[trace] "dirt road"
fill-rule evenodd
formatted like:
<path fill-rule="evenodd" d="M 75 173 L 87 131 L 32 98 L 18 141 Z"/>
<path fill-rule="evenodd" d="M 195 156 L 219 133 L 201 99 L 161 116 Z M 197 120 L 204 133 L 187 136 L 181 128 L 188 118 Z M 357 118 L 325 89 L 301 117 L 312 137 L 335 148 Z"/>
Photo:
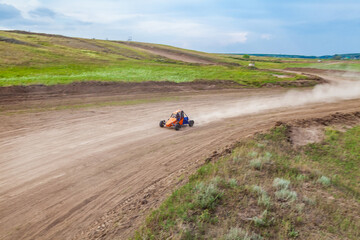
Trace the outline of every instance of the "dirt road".
<path fill-rule="evenodd" d="M 360 96 L 345 100 L 310 102 L 292 106 L 285 103 L 284 107 L 272 104 L 287 100 L 283 95 L 287 89 L 208 91 L 186 93 L 186 97 L 181 97 L 171 100 L 123 106 L 116 106 L 16 114 L 12 115 L 0 115 L 0 239 L 61 239 L 88 238 L 123 239 L 129 236 L 142 219 L 150 207 L 156 206 L 171 191 L 171 187 L 182 183 L 183 177 L 190 173 L 215 151 L 222 150 L 237 140 L 269 128 L 277 121 L 283 121 L 313 117 L 320 117 L 337 112 L 352 112 L 360 110 Z M 184 109 L 195 121 L 195 128 L 182 128 L 179 132 L 169 129 L 162 129 L 158 127 L 159 120 L 164 119 L 173 111 L 179 108 Z M 262 106 L 258 109 L 234 112 L 237 108 L 255 107 L 262 102 L 268 103 L 267 107 Z M 304 94 L 312 90 L 303 90 Z"/>

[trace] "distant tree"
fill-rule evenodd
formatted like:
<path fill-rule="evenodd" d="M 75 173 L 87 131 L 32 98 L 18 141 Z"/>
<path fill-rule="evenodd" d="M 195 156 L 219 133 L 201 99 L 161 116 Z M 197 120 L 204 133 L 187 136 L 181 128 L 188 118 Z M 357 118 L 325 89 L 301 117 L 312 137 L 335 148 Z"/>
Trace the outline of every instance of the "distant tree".
<path fill-rule="evenodd" d="M 333 58 L 335 60 L 341 60 L 342 57 L 339 55 L 334 55 Z"/>
<path fill-rule="evenodd" d="M 244 59 L 249 59 L 251 57 L 247 54 L 246 54 L 244 55 L 243 56 Z"/>

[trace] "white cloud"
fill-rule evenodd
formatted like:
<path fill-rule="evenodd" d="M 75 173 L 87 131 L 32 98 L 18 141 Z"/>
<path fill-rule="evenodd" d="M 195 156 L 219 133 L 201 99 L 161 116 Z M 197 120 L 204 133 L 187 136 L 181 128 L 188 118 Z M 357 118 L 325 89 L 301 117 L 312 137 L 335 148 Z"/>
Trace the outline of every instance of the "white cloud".
<path fill-rule="evenodd" d="M 270 34 L 262 34 L 260 37 L 263 39 L 268 40 L 272 39 L 272 35 Z"/>
<path fill-rule="evenodd" d="M 223 37 L 228 37 L 225 42 L 229 43 L 230 44 L 246 43 L 248 39 L 248 32 L 231 32 L 233 33 L 228 33 Z"/>
<path fill-rule="evenodd" d="M 0 3 L 3 3 L 11 5 L 18 9 L 20 11 L 21 11 L 22 16 L 26 18 L 30 18 L 28 12 L 35 9 L 39 7 L 41 7 L 41 3 L 37 0 L 0 0 Z"/>

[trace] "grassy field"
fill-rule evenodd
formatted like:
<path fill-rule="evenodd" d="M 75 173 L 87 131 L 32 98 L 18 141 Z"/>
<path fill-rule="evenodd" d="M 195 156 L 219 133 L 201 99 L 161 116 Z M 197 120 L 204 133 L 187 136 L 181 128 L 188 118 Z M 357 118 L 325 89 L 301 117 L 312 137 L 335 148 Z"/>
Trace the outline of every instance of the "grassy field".
<path fill-rule="evenodd" d="M 296 80 L 305 77 L 295 76 L 280 79 L 272 74 L 282 75 L 271 69 L 282 69 L 290 67 L 308 67 L 360 71 L 360 64 L 355 61 L 334 63 L 330 61 L 316 64 L 316 60 L 306 60 L 298 59 L 294 60 L 263 57 L 253 57 L 245 59 L 238 55 L 213 54 L 177 48 L 169 46 L 145 43 L 138 43 L 75 38 L 61 36 L 11 31 L 0 31 L 0 86 L 40 84 L 50 85 L 57 84 L 65 84 L 77 81 L 120 81 L 127 82 L 160 81 L 187 82 L 197 80 L 231 80 L 250 87 L 257 87 L 267 83 Z M 150 47 L 207 60 L 214 63 L 214 65 L 203 65 L 180 62 L 153 54 L 136 46 Z M 255 62 L 256 69 L 247 68 L 250 62 Z"/>
<path fill-rule="evenodd" d="M 360 136 L 360 125 L 345 132 L 340 132 L 330 128 L 326 129 L 324 141 L 299 148 L 294 148 L 287 140 L 287 126 L 281 126 L 273 129 L 270 133 L 257 136 L 254 139 L 239 143 L 232 153 L 223 157 L 216 162 L 206 164 L 190 177 L 187 184 L 173 192 L 171 196 L 157 209 L 152 212 L 148 217 L 142 228 L 136 232 L 134 239 L 244 239 L 248 240 L 269 239 L 360 239 L 360 233 L 360 147 L 358 143 Z"/>
<path fill-rule="evenodd" d="M 114 65 L 101 66 L 94 64 L 77 64 L 46 66 L 33 66 L 29 67 L 19 66 L 11 67 L 0 69 L 0 86 L 39 84 L 44 84 L 48 85 L 57 84 L 64 84 L 76 81 L 87 81 L 91 80 L 104 81 L 114 81 L 131 82 L 154 81 L 189 82 L 196 80 L 232 80 L 241 84 L 252 86 L 257 86 L 266 83 L 277 82 L 283 80 L 295 80 L 301 77 L 295 76 L 290 78 L 280 79 L 273 75 L 275 72 L 266 72 L 230 66 L 216 66 L 198 65 L 161 63 L 163 64 L 141 61 L 124 61 Z"/>
<path fill-rule="evenodd" d="M 233 59 L 219 55 L 204 53 L 161 45 L 138 43 L 145 46 L 149 46 L 208 59 L 218 65 L 202 65 L 186 63 L 172 60 L 153 54 L 139 48 L 134 47 L 125 42 L 119 42 L 91 39 L 70 38 L 59 36 L 17 32 L 0 31 L 0 86 L 39 84 L 64 84 L 76 81 L 87 81 L 91 80 L 104 81 L 163 81 L 186 82 L 197 80 L 232 80 L 248 86 L 259 86 L 265 83 L 296 80 L 298 76 L 287 78 L 278 78 L 271 72 L 250 69 L 244 66 L 233 66 Z"/>
<path fill-rule="evenodd" d="M 252 56 L 248 59 L 244 59 L 241 55 L 221 55 L 227 58 L 232 59 L 233 61 L 242 65 L 247 65 L 251 62 L 255 63 L 255 67 L 262 69 L 282 69 L 294 67 L 300 68 L 299 67 L 313 68 L 335 70 L 356 71 L 360 71 L 360 61 L 356 60 L 346 61 L 348 60 L 340 61 L 327 60 L 323 60 L 319 64 L 316 59 L 286 59 L 282 58 L 260 57 L 256 57 Z"/>

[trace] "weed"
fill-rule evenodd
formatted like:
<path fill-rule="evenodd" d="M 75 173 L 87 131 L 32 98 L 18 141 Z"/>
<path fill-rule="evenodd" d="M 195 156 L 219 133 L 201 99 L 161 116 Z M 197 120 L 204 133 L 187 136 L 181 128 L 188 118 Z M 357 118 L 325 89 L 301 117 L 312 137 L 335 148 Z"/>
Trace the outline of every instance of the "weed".
<path fill-rule="evenodd" d="M 288 236 L 291 238 L 297 238 L 299 236 L 299 232 L 298 232 L 293 229 L 289 232 Z"/>
<path fill-rule="evenodd" d="M 266 194 L 261 194 L 258 199 L 258 204 L 267 207 L 265 208 L 269 208 L 270 207 L 272 203 L 271 202 L 271 198 L 265 193 Z"/>
<path fill-rule="evenodd" d="M 290 184 L 290 182 L 291 181 L 287 180 L 280 178 L 275 178 L 273 182 L 273 186 L 279 190 L 285 189 L 289 189 L 288 188 Z"/>
<path fill-rule="evenodd" d="M 261 170 L 263 165 L 263 163 L 261 159 L 259 158 L 255 159 L 254 159 L 250 161 L 250 166 L 255 169 L 257 170 Z"/>
<path fill-rule="evenodd" d="M 329 186 L 330 186 L 331 182 L 331 180 L 325 176 L 322 176 L 316 181 L 326 187 Z"/>
<path fill-rule="evenodd" d="M 298 213 L 302 213 L 305 206 L 305 204 L 303 203 L 299 203 L 301 204 L 296 204 L 296 206 L 295 207 Z"/>
<path fill-rule="evenodd" d="M 316 200 L 314 198 L 310 198 L 306 196 L 304 196 L 303 199 L 304 202 L 309 205 L 315 205 L 316 204 Z"/>
<path fill-rule="evenodd" d="M 286 202 L 288 201 L 291 202 L 297 200 L 297 193 L 295 191 L 291 191 L 287 189 L 282 189 L 280 190 L 275 192 L 275 195 L 278 200 Z"/>
<path fill-rule="evenodd" d="M 303 181 L 307 179 L 308 178 L 304 175 L 300 174 L 296 177 L 296 180 L 301 181 Z"/>
<path fill-rule="evenodd" d="M 227 234 L 225 235 L 224 239 L 227 240 L 260 240 L 264 239 L 259 235 L 255 234 L 254 233 L 250 234 L 246 231 L 240 228 L 231 228 Z"/>
<path fill-rule="evenodd" d="M 252 151 L 248 153 L 248 156 L 253 158 L 257 156 L 258 154 L 258 152 L 254 151 Z"/>
<path fill-rule="evenodd" d="M 194 197 L 195 201 L 195 205 L 198 206 L 203 209 L 213 209 L 215 206 L 217 201 L 221 198 L 222 194 L 222 192 L 218 189 L 217 185 L 213 183 L 205 184 L 202 181 L 195 186 L 195 195 Z"/>
<path fill-rule="evenodd" d="M 241 161 L 241 157 L 239 156 L 234 156 L 233 158 L 233 162 L 236 163 L 240 162 Z"/>
<path fill-rule="evenodd" d="M 252 218 L 252 220 L 255 225 L 255 226 L 260 227 L 266 227 L 270 225 L 272 221 L 268 219 L 268 212 L 266 209 L 260 216 L 260 217 L 255 216 L 255 217 Z"/>
<path fill-rule="evenodd" d="M 264 148 L 265 146 L 265 145 L 261 143 L 257 143 L 256 146 L 259 148 Z"/>
<path fill-rule="evenodd" d="M 235 188 L 238 184 L 236 179 L 230 179 L 228 182 L 230 186 L 230 187 Z"/>
<path fill-rule="evenodd" d="M 269 161 L 271 159 L 272 155 L 270 152 L 265 152 L 264 157 L 265 160 Z"/>
<path fill-rule="evenodd" d="M 256 185 L 252 185 L 254 186 L 251 186 L 251 191 L 257 193 L 259 195 L 266 194 L 266 193 L 265 189 L 264 191 L 262 187 Z"/>

